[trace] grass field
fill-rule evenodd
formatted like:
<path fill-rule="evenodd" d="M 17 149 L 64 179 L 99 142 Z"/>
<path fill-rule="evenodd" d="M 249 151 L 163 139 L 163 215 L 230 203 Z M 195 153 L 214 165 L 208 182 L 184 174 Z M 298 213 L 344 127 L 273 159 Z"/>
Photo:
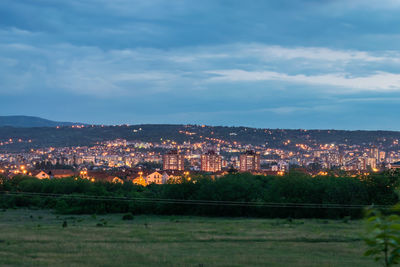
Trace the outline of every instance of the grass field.
<path fill-rule="evenodd" d="M 363 225 L 361 221 L 352 221 L 348 222 L 310 219 L 306 220 L 260 219 L 217 218 L 166 216 L 135 216 L 132 221 L 122 220 L 122 214 L 89 216 L 70 216 L 56 215 L 50 211 L 36 210 L 8 210 L 0 212 L 0 266 L 79 266 L 83 265 L 100 266 L 236 266 L 378 266 L 373 260 L 362 255 L 365 248 L 362 241 Z M 67 221 L 67 227 L 62 227 L 63 221 Z"/>

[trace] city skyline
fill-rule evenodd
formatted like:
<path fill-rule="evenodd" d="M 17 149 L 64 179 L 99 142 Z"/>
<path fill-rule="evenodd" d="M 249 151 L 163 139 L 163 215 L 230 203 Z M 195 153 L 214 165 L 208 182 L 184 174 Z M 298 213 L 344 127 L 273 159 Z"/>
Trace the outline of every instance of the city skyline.
<path fill-rule="evenodd" d="M 389 267 L 400 262 L 400 119 L 400 0 L 66 0 L 0 0 L 0 227 L 1 266 L 243 266 L 373 266 L 379 263 Z"/>
<path fill-rule="evenodd" d="M 247 4 L 240 1 L 179 1 L 173 2 L 161 0 L 148 2 L 119 0 L 111 2 L 90 0 L 55 3 L 48 1 L 7 1 L 0 2 L 0 103 L 3 115 L 31 115 L 53 120 L 101 124 L 123 124 L 158 123 L 244 126 L 262 128 L 372 130 L 400 130 L 396 123 L 400 96 L 400 65 L 398 15 L 400 4 L 396 1 L 253 1 Z"/>

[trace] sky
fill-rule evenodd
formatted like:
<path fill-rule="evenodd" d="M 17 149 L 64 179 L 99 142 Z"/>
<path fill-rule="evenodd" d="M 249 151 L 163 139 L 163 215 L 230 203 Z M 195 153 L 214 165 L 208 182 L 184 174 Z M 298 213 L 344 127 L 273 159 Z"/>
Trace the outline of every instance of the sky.
<path fill-rule="evenodd" d="M 43 0 L 0 0 L 0 115 L 32 115 L 54 120 L 104 124 L 125 124 L 156 123 L 246 126 L 261 128 L 381 130 L 400 130 L 400 0 L 200 0 L 71 0 L 65 1 Z"/>

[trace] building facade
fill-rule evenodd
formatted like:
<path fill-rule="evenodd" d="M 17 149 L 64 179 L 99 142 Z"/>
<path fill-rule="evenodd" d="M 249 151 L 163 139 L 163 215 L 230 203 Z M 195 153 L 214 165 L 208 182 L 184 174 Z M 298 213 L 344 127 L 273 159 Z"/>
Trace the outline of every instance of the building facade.
<path fill-rule="evenodd" d="M 241 155 L 240 158 L 240 165 L 239 170 L 242 172 L 255 171 L 259 171 L 260 169 L 260 155 L 256 153 L 253 151 L 247 151 L 247 152 Z"/>
<path fill-rule="evenodd" d="M 163 169 L 166 170 L 184 170 L 184 155 L 180 154 L 177 150 L 175 150 L 168 152 L 169 153 L 163 155 Z"/>
<path fill-rule="evenodd" d="M 222 161 L 221 156 L 216 153 L 214 153 L 216 152 L 211 150 L 206 153 L 202 155 L 201 156 L 201 171 L 210 172 L 216 172 L 221 171 L 221 163 Z"/>

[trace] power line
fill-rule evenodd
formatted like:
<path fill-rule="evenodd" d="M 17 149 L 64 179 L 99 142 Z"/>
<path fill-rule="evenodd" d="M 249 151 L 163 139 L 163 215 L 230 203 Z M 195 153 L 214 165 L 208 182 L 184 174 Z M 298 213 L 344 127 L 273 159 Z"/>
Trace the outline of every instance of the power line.
<path fill-rule="evenodd" d="M 254 204 L 258 205 L 260 204 L 283 205 L 281 204 L 290 205 L 305 205 L 303 206 L 311 205 L 309 206 L 318 205 L 332 206 L 359 207 L 365 207 L 373 204 L 343 204 L 321 203 L 298 203 L 276 202 L 248 202 L 234 201 L 212 200 L 197 200 L 175 199 L 151 198 L 118 197 L 110 196 L 81 195 L 48 193 L 24 192 L 0 191 L 0 193 L 17 194 L 24 194 L 46 196 L 74 196 L 94 198 L 98 199 L 115 200 L 141 200 L 164 201 L 174 201 L 191 202 L 214 203 L 225 204 L 223 203 L 236 204 L 244 204 L 242 203 L 250 204 Z M 391 207 L 388 205 L 373 205 L 376 207 Z"/>
<path fill-rule="evenodd" d="M 326 209 L 361 209 L 372 205 L 368 204 L 363 205 L 359 204 L 345 204 L 319 203 L 321 204 L 313 203 L 287 203 L 265 202 L 251 202 L 229 201 L 203 200 L 195 200 L 173 199 L 149 198 L 101 196 L 84 195 L 64 194 L 44 193 L 26 192 L 22 192 L 0 191 L 0 194 L 7 196 L 16 196 L 35 197 L 50 198 L 73 199 L 82 200 L 105 201 L 137 202 L 169 204 L 199 205 L 220 206 L 235 206 L 248 207 L 293 208 L 303 208 Z M 373 205 L 374 207 L 384 209 L 390 209 L 391 205 Z"/>

